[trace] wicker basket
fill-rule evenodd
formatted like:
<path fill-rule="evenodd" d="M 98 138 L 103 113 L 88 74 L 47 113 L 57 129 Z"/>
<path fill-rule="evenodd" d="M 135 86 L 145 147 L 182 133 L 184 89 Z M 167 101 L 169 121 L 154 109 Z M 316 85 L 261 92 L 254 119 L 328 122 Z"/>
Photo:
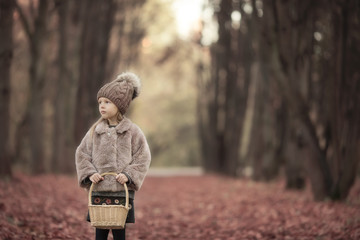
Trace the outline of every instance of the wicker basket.
<path fill-rule="evenodd" d="M 98 228 L 109 229 L 120 229 L 124 228 L 128 213 L 129 209 L 129 195 L 127 186 L 125 183 L 124 185 L 126 196 L 126 201 L 125 206 L 121 205 L 93 205 L 91 201 L 91 197 L 94 186 L 93 182 L 89 191 L 89 205 L 88 203 L 91 226 Z M 112 175 L 116 176 L 118 174 L 109 172 L 101 174 L 101 176 Z"/>

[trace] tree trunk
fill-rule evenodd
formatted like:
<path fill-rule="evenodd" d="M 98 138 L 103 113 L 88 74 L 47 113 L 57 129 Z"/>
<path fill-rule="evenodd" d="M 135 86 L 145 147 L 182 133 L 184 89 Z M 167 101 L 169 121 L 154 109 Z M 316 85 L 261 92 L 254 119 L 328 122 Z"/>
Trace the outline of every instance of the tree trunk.
<path fill-rule="evenodd" d="M 29 138 L 30 150 L 30 166 L 33 173 L 37 174 L 45 172 L 44 148 L 43 143 L 43 130 L 44 124 L 43 117 L 44 101 L 43 92 L 47 66 L 47 62 L 44 51 L 44 45 L 46 41 L 47 35 L 46 29 L 47 25 L 47 12 L 49 1 L 45 0 L 40 0 L 38 6 L 37 15 L 33 21 L 33 30 L 30 29 L 30 21 L 25 16 L 21 8 L 17 3 L 16 6 L 26 34 L 28 38 L 30 51 L 30 66 L 29 70 L 30 82 L 30 90 L 28 104 L 25 114 L 22 133 L 29 133 L 29 136 L 24 136 L 25 138 Z"/>
<path fill-rule="evenodd" d="M 235 109 L 232 107 L 235 100 L 234 92 L 234 88 L 237 77 L 230 68 L 230 64 L 234 64 L 231 51 L 232 41 L 231 30 L 229 26 L 231 19 L 230 15 L 232 10 L 232 3 L 228 1 L 222 1 L 220 4 L 220 10 L 217 14 L 219 26 L 219 40 L 212 48 L 212 59 L 214 59 L 214 70 L 212 75 L 213 87 L 212 85 L 213 97 L 209 105 L 209 110 L 210 122 L 208 131 L 211 133 L 208 149 L 212 149 L 211 158 L 211 162 L 209 170 L 218 172 L 234 176 L 236 174 L 234 164 L 237 160 L 232 151 L 235 146 L 237 152 L 238 145 L 231 134 L 238 134 L 237 129 L 231 129 L 233 133 L 229 133 L 229 128 L 233 127 L 233 122 L 235 118 Z"/>
<path fill-rule="evenodd" d="M 286 124 L 282 124 L 283 119 L 278 117 L 282 111 L 282 100 L 278 95 L 278 90 L 273 82 L 269 69 L 270 69 L 268 62 L 270 58 L 269 49 L 267 42 L 263 37 L 263 31 L 266 30 L 267 23 L 266 18 L 268 18 L 269 13 L 265 11 L 261 19 L 258 15 L 256 1 L 254 0 L 252 2 L 253 11 L 251 15 L 251 19 L 247 25 L 249 42 L 246 48 L 252 50 L 251 56 L 245 56 L 246 62 L 253 62 L 251 66 L 251 79 L 252 83 L 255 87 L 254 105 L 253 109 L 248 111 L 253 111 L 252 129 L 251 130 L 249 149 L 246 159 L 251 162 L 253 173 L 252 178 L 256 180 L 262 180 L 269 181 L 277 176 L 280 168 L 283 143 L 283 134 L 286 128 Z"/>
<path fill-rule="evenodd" d="M 73 172 L 74 168 L 73 155 L 75 142 L 73 136 L 74 111 L 75 97 L 73 93 L 73 83 L 67 59 L 69 59 L 69 39 L 74 42 L 78 42 L 79 40 L 76 36 L 72 36 L 69 30 L 72 29 L 70 23 L 70 17 L 75 7 L 79 8 L 79 6 L 75 6 L 68 0 L 56 2 L 59 19 L 58 62 L 58 79 L 55 86 L 57 90 L 56 92 L 54 120 L 54 137 L 53 141 L 54 145 L 53 149 L 52 172 L 69 173 Z"/>
<path fill-rule="evenodd" d="M 13 29 L 13 15 L 14 5 L 12 0 L 0 0 L 0 68 L 1 75 L 2 80 L 0 82 L 0 98 L 0 125 L 2 129 L 0 136 L 0 166 L 1 164 L 0 173 L 0 177 L 11 177 L 12 175 L 10 160 L 9 147 L 8 145 L 9 141 L 9 124 L 10 114 L 9 110 L 10 100 L 10 71 L 13 54 L 13 39 L 12 35 Z"/>
<path fill-rule="evenodd" d="M 206 171 L 220 173 L 231 176 L 238 176 L 240 164 L 239 157 L 239 147 L 247 97 L 247 92 L 250 80 L 250 76 L 243 73 L 244 68 L 244 64 L 241 60 L 242 56 L 248 54 L 245 50 L 242 52 L 250 41 L 244 41 L 241 30 L 231 27 L 231 14 L 235 8 L 238 8 L 237 4 L 230 1 L 221 1 L 218 7 L 219 11 L 216 13 L 218 24 L 218 41 L 210 47 L 211 61 L 210 80 L 205 85 L 200 97 L 204 101 L 206 113 L 201 113 L 201 123 L 200 133 L 202 137 L 202 150 L 204 167 Z"/>
<path fill-rule="evenodd" d="M 298 120 L 290 116 L 285 116 L 288 120 L 288 130 L 286 134 L 285 154 L 284 155 L 286 163 L 285 165 L 286 187 L 288 189 L 303 189 L 305 186 L 305 174 L 304 170 L 306 159 L 310 158 L 306 138 L 307 140 L 306 132 L 301 126 Z"/>
<path fill-rule="evenodd" d="M 81 38 L 79 82 L 77 94 L 76 109 L 75 132 L 75 136 L 76 142 L 80 142 L 83 137 L 90 126 L 92 122 L 94 122 L 98 115 L 97 108 L 97 101 L 96 96 L 98 91 L 105 81 L 109 39 L 111 28 L 113 24 L 113 18 L 116 6 L 113 0 L 100 1 L 94 0 L 85 1 L 85 8 Z"/>
<path fill-rule="evenodd" d="M 287 125 L 283 116 L 284 109 L 283 104 L 277 95 L 277 89 L 271 83 L 265 69 L 260 67 L 261 63 L 254 63 L 253 75 L 251 80 L 257 82 L 256 87 L 254 114 L 253 123 L 255 127 L 252 130 L 248 157 L 252 164 L 253 174 L 252 178 L 255 180 L 269 181 L 277 177 L 279 172 L 280 166 L 282 162 L 282 152 L 284 143 L 283 136 L 284 133 L 287 128 Z"/>
<path fill-rule="evenodd" d="M 126 13 L 132 13 L 131 9 L 128 8 L 129 1 L 125 0 L 121 0 L 117 2 L 117 8 L 120 10 L 115 13 L 114 20 L 113 32 L 115 32 L 115 37 L 119 39 L 117 43 L 109 53 L 108 72 L 106 76 L 107 80 L 111 78 L 111 74 L 115 73 L 119 73 L 122 68 L 118 68 L 123 66 L 121 66 L 123 54 L 124 49 L 123 46 L 125 46 L 123 43 L 126 33 L 125 28 L 126 30 Z M 129 2 L 133 4 L 133 1 Z M 139 41 L 140 39 L 136 40 Z"/>
<path fill-rule="evenodd" d="M 141 25 L 140 18 L 138 17 L 142 14 L 143 8 L 142 10 L 142 6 L 147 0 L 134 0 L 132 1 L 125 1 L 125 8 L 121 10 L 121 14 L 126 16 L 126 20 L 127 28 L 129 29 L 125 36 L 119 36 L 123 39 L 123 44 L 128 47 L 123 49 L 124 53 L 123 60 L 121 64 L 122 69 L 129 69 L 135 62 L 138 58 L 139 48 L 140 44 L 139 43 L 143 38 L 145 34 L 145 31 Z M 127 14 L 130 12 L 132 14 Z"/>
<path fill-rule="evenodd" d="M 208 106 L 210 99 L 211 94 L 209 94 L 209 83 L 208 79 L 211 79 L 209 72 L 211 71 L 206 67 L 210 64 L 205 63 L 200 59 L 197 66 L 197 119 L 198 133 L 200 140 L 200 148 L 202 159 L 202 164 L 204 168 L 208 171 L 215 171 L 215 167 L 213 166 L 214 160 L 211 155 L 214 150 L 209 148 L 211 139 L 211 133 L 209 130 L 209 115 Z"/>
<path fill-rule="evenodd" d="M 360 61 L 359 54 L 354 54 L 354 52 L 359 53 L 360 49 L 359 45 L 357 41 L 360 35 L 355 29 L 360 28 L 359 19 L 360 8 L 356 1 L 342 1 L 338 2 L 334 1 L 333 23 L 334 55 L 335 55 L 332 93 L 332 99 L 333 109 L 331 117 L 332 139 L 334 164 L 333 171 L 334 180 L 331 192 L 331 198 L 342 200 L 346 198 L 352 185 L 354 184 L 356 176 L 356 171 L 359 161 L 357 153 L 360 137 L 360 128 L 359 124 L 360 120 L 360 72 L 358 68 Z"/>

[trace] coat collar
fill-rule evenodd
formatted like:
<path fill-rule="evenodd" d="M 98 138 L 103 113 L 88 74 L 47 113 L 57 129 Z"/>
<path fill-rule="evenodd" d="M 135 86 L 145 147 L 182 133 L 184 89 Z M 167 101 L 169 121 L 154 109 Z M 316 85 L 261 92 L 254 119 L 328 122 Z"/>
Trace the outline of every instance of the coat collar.
<path fill-rule="evenodd" d="M 124 116 L 123 119 L 115 128 L 117 133 L 122 133 L 130 129 L 130 128 L 132 124 L 131 120 L 125 117 Z M 101 134 L 106 132 L 106 131 L 109 127 L 109 126 L 106 120 L 103 120 L 96 126 L 95 131 L 97 134 Z"/>

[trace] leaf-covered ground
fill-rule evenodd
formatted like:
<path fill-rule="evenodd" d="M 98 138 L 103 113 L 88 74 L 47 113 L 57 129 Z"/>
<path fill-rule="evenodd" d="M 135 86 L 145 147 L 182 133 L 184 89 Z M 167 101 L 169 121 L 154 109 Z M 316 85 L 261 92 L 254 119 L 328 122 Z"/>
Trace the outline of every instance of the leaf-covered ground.
<path fill-rule="evenodd" d="M 360 186 L 359 181 L 353 188 L 349 197 L 348 201 L 341 203 L 335 202 L 314 202 L 309 191 L 300 192 L 294 191 L 285 191 L 283 181 L 277 181 L 269 184 L 257 183 L 247 180 L 239 180 L 217 176 L 205 175 L 206 176 L 174 177 L 147 177 L 141 191 L 136 194 L 136 223 L 127 226 L 127 239 L 134 239 L 360 239 Z M 48 175 L 33 177 L 17 173 L 13 181 L 0 181 L 0 239 L 94 239 L 94 230 L 85 219 L 87 208 L 87 193 L 78 187 L 74 177 Z"/>

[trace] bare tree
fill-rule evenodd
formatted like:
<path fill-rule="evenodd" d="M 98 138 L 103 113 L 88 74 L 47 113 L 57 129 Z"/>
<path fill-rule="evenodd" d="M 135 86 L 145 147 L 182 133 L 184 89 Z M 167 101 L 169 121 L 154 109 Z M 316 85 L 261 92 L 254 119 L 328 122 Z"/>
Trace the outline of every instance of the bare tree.
<path fill-rule="evenodd" d="M 141 17 L 143 13 L 143 7 L 146 1 L 147 0 L 135 0 L 131 1 L 123 0 L 117 0 L 117 10 L 114 19 L 113 33 L 111 36 L 112 40 L 111 45 L 114 47 L 109 49 L 108 64 L 106 79 L 111 79 L 115 74 L 130 68 L 135 64 L 139 54 L 140 44 L 141 41 L 145 35 L 145 28 L 143 25 Z"/>
<path fill-rule="evenodd" d="M 57 59 L 58 79 L 54 82 L 53 87 L 56 88 L 55 94 L 54 131 L 52 162 L 51 167 L 53 172 L 59 172 L 68 173 L 74 171 L 73 156 L 75 148 L 74 130 L 75 108 L 76 93 L 78 81 L 77 82 L 79 67 L 78 68 L 79 57 L 80 35 L 78 30 L 82 26 L 80 20 L 84 10 L 83 5 L 84 1 L 75 2 L 68 0 L 60 0 L 55 2 L 58 15 L 58 50 Z"/>
<path fill-rule="evenodd" d="M 75 136 L 76 142 L 79 142 L 97 116 L 98 116 L 96 95 L 101 85 L 105 82 L 107 58 L 108 54 L 109 38 L 114 19 L 114 14 L 116 10 L 116 3 L 112 0 L 100 1 L 94 0 L 84 1 L 83 25 L 81 31 L 81 41 L 79 71 L 79 82 L 77 94 L 75 125 Z"/>
<path fill-rule="evenodd" d="M 252 54 L 244 50 L 248 43 L 245 35 L 238 29 L 231 27 L 231 14 L 234 9 L 240 9 L 239 4 L 234 4 L 230 1 L 221 1 L 219 5 L 215 6 L 218 25 L 218 41 L 212 45 L 210 49 L 211 55 L 211 64 L 210 77 L 209 81 L 198 82 L 205 87 L 198 98 L 204 98 L 198 103 L 204 106 L 198 108 L 205 108 L 207 112 L 201 112 L 199 126 L 200 137 L 201 135 L 203 161 L 205 169 L 208 171 L 218 172 L 236 177 L 239 164 L 239 148 L 243 119 L 245 111 L 247 95 L 247 91 L 250 79 L 249 73 L 251 64 L 246 66 L 242 59 Z"/>
<path fill-rule="evenodd" d="M 29 75 L 30 79 L 30 84 L 28 104 L 27 104 L 25 116 L 21 125 L 21 133 L 23 138 L 29 138 L 28 142 L 30 145 L 30 159 L 32 171 L 35 173 L 43 173 L 45 170 L 43 139 L 43 116 L 44 102 L 43 91 L 47 68 L 47 63 L 44 45 L 47 38 L 47 31 L 48 11 L 49 1 L 45 0 L 40 0 L 37 5 L 36 16 L 26 17 L 26 16 L 21 6 L 15 1 L 16 8 L 19 14 L 20 18 L 22 24 L 29 43 L 30 61 Z"/>
<path fill-rule="evenodd" d="M 252 178 L 256 180 L 263 180 L 268 181 L 278 176 L 279 170 L 283 159 L 282 152 L 284 144 L 284 136 L 286 129 L 286 118 L 284 118 L 285 106 L 283 99 L 279 95 L 279 90 L 273 80 L 270 70 L 270 60 L 268 42 L 263 36 L 263 30 L 268 28 L 266 18 L 270 17 L 263 10 L 263 5 L 259 6 L 257 1 L 254 0 L 248 3 L 244 2 L 242 3 L 252 7 L 252 13 L 246 13 L 241 7 L 242 24 L 246 25 L 248 42 L 247 47 L 252 52 L 243 58 L 249 67 L 250 86 L 249 91 L 247 108 L 241 147 L 241 161 L 244 167 L 247 165 L 252 167 Z"/>

